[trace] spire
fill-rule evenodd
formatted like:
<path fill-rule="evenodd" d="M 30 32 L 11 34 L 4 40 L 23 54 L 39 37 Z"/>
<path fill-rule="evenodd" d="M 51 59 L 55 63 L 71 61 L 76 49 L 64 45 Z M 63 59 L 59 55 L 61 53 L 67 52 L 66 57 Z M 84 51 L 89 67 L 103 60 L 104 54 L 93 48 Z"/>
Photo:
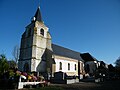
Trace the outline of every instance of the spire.
<path fill-rule="evenodd" d="M 35 20 L 36 21 L 43 22 L 42 19 L 40 11 L 40 6 L 39 6 L 34 16 Z"/>

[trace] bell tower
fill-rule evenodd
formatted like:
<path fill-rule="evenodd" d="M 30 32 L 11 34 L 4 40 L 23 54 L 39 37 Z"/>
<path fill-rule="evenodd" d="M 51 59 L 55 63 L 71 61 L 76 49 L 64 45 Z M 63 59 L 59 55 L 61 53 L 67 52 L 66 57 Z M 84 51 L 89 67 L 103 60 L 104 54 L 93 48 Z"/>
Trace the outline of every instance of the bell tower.
<path fill-rule="evenodd" d="M 20 55 L 19 61 L 18 64 L 18 69 L 22 71 L 31 72 L 35 71 L 36 72 L 46 72 L 47 68 L 46 51 L 47 50 L 51 51 L 52 53 L 51 42 L 51 37 L 48 30 L 48 27 L 43 23 L 40 11 L 40 7 L 39 6 L 34 16 L 31 20 L 31 23 L 27 26 L 25 31 L 22 36 L 21 40 Z"/>

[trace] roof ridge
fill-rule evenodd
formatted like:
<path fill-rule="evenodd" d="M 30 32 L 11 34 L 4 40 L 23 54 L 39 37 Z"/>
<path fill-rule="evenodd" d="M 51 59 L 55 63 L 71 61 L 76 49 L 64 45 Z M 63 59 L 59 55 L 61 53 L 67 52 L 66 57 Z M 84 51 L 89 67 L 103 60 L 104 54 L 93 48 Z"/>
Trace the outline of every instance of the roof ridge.
<path fill-rule="evenodd" d="M 63 48 L 74 52 L 81 54 L 80 52 L 73 50 L 70 49 L 59 45 L 55 44 L 52 43 L 52 44 Z"/>

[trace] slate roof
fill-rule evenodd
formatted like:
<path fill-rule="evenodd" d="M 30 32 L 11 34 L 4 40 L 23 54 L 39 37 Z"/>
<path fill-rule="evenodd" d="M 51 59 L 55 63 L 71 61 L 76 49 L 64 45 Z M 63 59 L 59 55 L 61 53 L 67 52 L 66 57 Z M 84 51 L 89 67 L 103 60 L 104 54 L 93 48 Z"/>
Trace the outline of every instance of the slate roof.
<path fill-rule="evenodd" d="M 35 17 L 35 21 L 43 22 L 42 21 L 42 17 L 40 12 L 40 8 L 39 6 L 34 16 Z"/>
<path fill-rule="evenodd" d="M 97 61 L 97 59 L 93 57 L 93 56 L 88 53 L 83 53 L 79 55 L 81 56 L 83 60 L 87 62 L 88 61 Z"/>
<path fill-rule="evenodd" d="M 53 54 L 61 56 L 70 58 L 75 59 L 82 61 L 83 61 L 83 60 L 80 55 L 80 53 L 69 49 L 65 48 L 64 47 L 53 44 L 52 43 Z"/>

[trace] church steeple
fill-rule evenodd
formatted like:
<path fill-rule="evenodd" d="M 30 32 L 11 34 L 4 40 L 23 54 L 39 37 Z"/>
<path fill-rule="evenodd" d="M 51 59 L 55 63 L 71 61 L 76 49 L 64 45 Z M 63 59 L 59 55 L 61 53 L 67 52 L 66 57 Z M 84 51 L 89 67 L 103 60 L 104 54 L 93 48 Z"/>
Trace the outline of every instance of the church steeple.
<path fill-rule="evenodd" d="M 41 13 L 40 10 L 40 6 L 39 6 L 34 16 L 33 20 L 36 21 L 43 22 L 42 19 Z"/>
<path fill-rule="evenodd" d="M 18 67 L 19 65 L 19 70 L 21 71 L 25 71 L 34 72 L 32 71 L 43 73 L 43 72 L 47 72 L 49 70 L 50 66 L 47 64 L 51 63 L 48 61 L 52 58 L 51 54 L 49 55 L 47 55 L 49 49 L 49 52 L 52 51 L 51 44 L 51 37 L 49 33 L 48 27 L 43 23 L 40 11 L 40 7 L 38 7 L 35 13 L 35 14 L 32 19 L 30 24 L 28 25 L 27 26 L 25 31 L 22 36 L 21 41 L 20 54 L 19 63 Z M 50 70 L 52 70 L 51 68 Z"/>

